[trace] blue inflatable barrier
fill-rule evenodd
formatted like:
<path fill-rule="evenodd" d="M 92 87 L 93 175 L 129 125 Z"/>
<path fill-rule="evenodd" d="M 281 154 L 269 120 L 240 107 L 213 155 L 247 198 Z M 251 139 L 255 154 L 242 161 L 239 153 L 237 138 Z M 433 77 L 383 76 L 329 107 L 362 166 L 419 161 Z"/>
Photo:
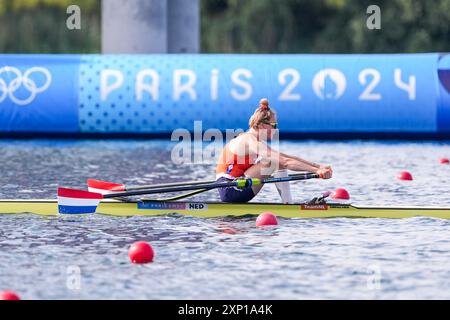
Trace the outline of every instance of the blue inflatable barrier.
<path fill-rule="evenodd" d="M 211 128 L 226 129 L 247 128 L 249 118 L 261 98 L 266 96 L 277 113 L 281 132 L 300 133 L 426 133 L 436 134 L 450 132 L 450 55 L 429 54 L 268 55 L 78 55 L 0 55 L 0 132 L 111 133 L 169 133 L 178 128 L 193 130 L 195 121 L 202 121 L 203 131 Z"/>
<path fill-rule="evenodd" d="M 80 64 L 80 55 L 59 56 L 55 55 L 0 55 L 0 132 L 79 132 L 78 117 L 78 71 Z"/>
<path fill-rule="evenodd" d="M 438 69 L 438 93 L 439 99 L 437 107 L 437 124 L 439 132 L 450 132 L 450 55 L 442 55 L 439 60 Z"/>

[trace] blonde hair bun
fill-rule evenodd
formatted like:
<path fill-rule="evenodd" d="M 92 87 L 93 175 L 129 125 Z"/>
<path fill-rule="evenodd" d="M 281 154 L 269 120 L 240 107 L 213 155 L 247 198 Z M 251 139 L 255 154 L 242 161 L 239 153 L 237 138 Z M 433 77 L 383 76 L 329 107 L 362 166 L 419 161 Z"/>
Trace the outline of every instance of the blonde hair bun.
<path fill-rule="evenodd" d="M 269 108 L 269 102 L 267 98 L 262 98 L 259 102 L 259 106 L 254 112 L 252 116 L 250 117 L 249 122 L 249 127 L 252 128 L 257 128 L 259 124 L 269 122 L 272 117 L 276 114 L 275 110 Z"/>
<path fill-rule="evenodd" d="M 269 102 L 267 98 L 262 98 L 259 102 L 259 108 L 261 108 L 263 110 L 268 110 L 269 108 Z"/>

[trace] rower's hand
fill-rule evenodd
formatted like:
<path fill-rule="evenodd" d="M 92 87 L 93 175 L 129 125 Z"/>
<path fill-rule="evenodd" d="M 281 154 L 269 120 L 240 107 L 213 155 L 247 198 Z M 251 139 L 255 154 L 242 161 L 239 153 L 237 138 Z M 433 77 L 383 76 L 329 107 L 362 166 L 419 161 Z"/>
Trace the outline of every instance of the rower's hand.
<path fill-rule="evenodd" d="M 325 165 L 321 164 L 319 167 L 319 169 L 327 169 L 331 170 L 332 173 L 333 171 L 330 165 Z"/>
<path fill-rule="evenodd" d="M 316 173 L 319 174 L 320 178 L 325 179 L 330 179 L 332 176 L 333 171 L 332 171 L 331 167 L 327 166 L 328 167 L 322 167 L 317 170 Z"/>

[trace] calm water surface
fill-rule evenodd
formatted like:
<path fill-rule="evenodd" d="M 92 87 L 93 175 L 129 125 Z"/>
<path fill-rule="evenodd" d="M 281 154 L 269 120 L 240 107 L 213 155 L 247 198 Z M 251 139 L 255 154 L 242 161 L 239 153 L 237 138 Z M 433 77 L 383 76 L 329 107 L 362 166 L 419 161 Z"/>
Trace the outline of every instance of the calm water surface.
<path fill-rule="evenodd" d="M 280 219 L 279 227 L 262 230 L 254 228 L 254 218 L 227 219 L 205 219 L 178 216 L 118 218 L 95 215 L 84 217 L 42 217 L 25 214 L 21 215 L 0 215 L 0 289 L 11 288 L 25 299 L 342 299 L 450 299 L 450 221 L 419 217 L 408 219 Z M 86 179 L 93 178 L 136 184 L 213 178 L 214 165 L 210 163 L 174 165 L 170 159 L 173 144 L 162 141 L 134 141 L 0 140 L 0 198 L 54 198 L 57 185 L 84 188 Z M 332 164 L 335 174 L 332 180 L 296 182 L 291 189 L 297 201 L 309 199 L 327 190 L 344 187 L 349 191 L 354 204 L 392 205 L 433 205 L 450 206 L 449 187 L 450 167 L 438 163 L 439 157 L 450 157 L 450 142 L 328 142 L 305 141 L 280 143 L 280 150 L 315 161 Z M 137 240 L 150 241 L 156 252 L 155 263 L 139 266 L 130 264 L 127 255 L 128 245 Z M 278 201 L 274 186 L 266 186 L 254 201 Z M 409 182 L 400 182 L 394 178 L 402 170 L 409 170 L 416 180 Z M 211 191 L 194 198 L 198 200 L 218 200 L 216 192 Z M 237 234 L 223 233 L 225 227 L 237 229 Z"/>

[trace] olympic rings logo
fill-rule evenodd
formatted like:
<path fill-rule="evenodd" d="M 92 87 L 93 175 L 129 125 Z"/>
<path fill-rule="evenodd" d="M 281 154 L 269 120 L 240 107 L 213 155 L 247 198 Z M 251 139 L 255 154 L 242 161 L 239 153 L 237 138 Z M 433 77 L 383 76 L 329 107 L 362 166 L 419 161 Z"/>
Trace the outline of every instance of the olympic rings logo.
<path fill-rule="evenodd" d="M 20 70 L 14 67 L 8 66 L 0 68 L 0 104 L 9 96 L 10 100 L 16 104 L 22 106 L 30 104 L 36 97 L 38 93 L 45 91 L 50 85 L 52 80 L 52 77 L 48 69 L 41 67 L 33 67 L 25 71 L 23 75 Z M 44 75 L 46 80 L 44 84 L 39 87 L 34 80 L 29 77 L 34 73 L 40 73 Z M 26 98 L 21 99 L 15 96 L 15 92 L 23 85 L 31 94 Z M 13 74 L 15 77 L 8 83 L 2 78 L 2 74 Z M 5 78 L 9 80 L 9 77 Z"/>

